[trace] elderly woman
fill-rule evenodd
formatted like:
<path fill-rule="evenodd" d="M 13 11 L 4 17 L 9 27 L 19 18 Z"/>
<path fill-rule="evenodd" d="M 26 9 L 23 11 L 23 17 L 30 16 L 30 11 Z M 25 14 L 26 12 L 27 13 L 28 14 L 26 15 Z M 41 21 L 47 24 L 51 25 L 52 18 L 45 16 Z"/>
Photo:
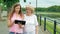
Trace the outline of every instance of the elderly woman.
<path fill-rule="evenodd" d="M 25 30 L 25 34 L 38 34 L 38 24 L 37 17 L 34 13 L 34 8 L 32 6 L 28 5 L 26 7 L 26 14 L 23 16 L 25 16 L 24 20 L 26 21 Z"/>

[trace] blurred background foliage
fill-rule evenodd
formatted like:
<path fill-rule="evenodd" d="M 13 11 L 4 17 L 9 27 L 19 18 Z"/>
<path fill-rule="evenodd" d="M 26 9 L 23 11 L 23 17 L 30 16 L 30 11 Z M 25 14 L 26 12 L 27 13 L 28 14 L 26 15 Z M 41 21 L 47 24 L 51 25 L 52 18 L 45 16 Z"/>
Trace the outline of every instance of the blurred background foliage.
<path fill-rule="evenodd" d="M 7 11 L 5 10 L 9 11 L 13 4 L 18 3 L 20 1 L 18 0 L 0 0 L 0 5 L 1 9 Z M 60 12 L 60 6 L 54 5 L 55 6 L 51 6 L 47 8 L 37 7 L 37 10 L 36 9 L 35 7 L 35 11 L 38 11 L 38 12 L 42 11 L 43 12 L 48 12 L 46 11 L 51 12 Z M 22 8 L 23 11 L 25 11 L 25 8 Z M 26 2 L 26 0 L 23 1 Z"/>
<path fill-rule="evenodd" d="M 0 0 L 0 6 L 2 10 L 9 11 L 13 4 L 14 4 L 16 3 L 20 1 L 18 0 Z"/>

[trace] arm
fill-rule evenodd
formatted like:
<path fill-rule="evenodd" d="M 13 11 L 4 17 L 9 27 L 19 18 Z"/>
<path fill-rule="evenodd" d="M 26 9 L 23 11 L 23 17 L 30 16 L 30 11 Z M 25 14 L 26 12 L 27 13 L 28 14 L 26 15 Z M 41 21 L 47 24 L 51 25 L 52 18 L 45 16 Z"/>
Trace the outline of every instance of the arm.
<path fill-rule="evenodd" d="M 14 24 L 12 23 L 11 22 L 10 17 L 9 15 L 7 20 L 8 20 L 7 26 L 8 24 L 8 27 L 10 27 Z"/>
<path fill-rule="evenodd" d="M 36 34 L 38 34 L 39 26 L 38 25 L 37 16 L 35 16 L 35 22 L 36 30 Z"/>
<path fill-rule="evenodd" d="M 39 29 L 37 25 L 36 27 L 36 34 L 38 34 L 38 29 Z"/>
<path fill-rule="evenodd" d="M 10 27 L 14 24 L 10 22 L 12 21 L 8 20 L 8 25 L 7 23 L 8 27 Z"/>

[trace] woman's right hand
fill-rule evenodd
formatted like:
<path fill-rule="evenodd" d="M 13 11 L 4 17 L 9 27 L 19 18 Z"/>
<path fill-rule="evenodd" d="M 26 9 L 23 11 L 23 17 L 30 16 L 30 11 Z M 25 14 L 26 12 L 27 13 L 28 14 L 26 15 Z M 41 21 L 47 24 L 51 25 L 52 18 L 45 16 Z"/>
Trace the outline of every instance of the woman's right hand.
<path fill-rule="evenodd" d="M 8 22 L 8 27 L 13 27 L 11 26 L 15 23 L 11 23 L 10 19 Z"/>
<path fill-rule="evenodd" d="M 13 23 L 8 23 L 8 27 L 12 27 Z"/>

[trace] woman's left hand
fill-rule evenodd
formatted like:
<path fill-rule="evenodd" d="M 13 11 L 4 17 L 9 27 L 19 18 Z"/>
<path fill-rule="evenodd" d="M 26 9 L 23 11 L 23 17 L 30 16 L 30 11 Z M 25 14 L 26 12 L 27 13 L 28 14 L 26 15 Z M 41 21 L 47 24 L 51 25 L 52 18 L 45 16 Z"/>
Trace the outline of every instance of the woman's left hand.
<path fill-rule="evenodd" d="M 20 24 L 18 24 L 20 28 L 24 28 L 24 25 Z"/>

